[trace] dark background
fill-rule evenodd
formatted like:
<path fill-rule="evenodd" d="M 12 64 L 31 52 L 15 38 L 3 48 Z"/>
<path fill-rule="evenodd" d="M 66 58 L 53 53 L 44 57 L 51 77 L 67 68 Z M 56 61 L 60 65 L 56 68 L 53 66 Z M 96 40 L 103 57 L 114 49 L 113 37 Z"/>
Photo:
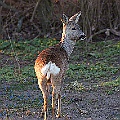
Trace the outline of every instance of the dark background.
<path fill-rule="evenodd" d="M 112 38 L 112 39 L 120 37 L 120 0 L 4 0 L 6 1 L 1 0 L 0 3 L 0 39 L 6 39 L 10 38 L 16 40 L 35 39 L 33 38 L 50 37 L 60 39 L 62 31 L 61 32 L 62 25 L 60 20 L 64 12 L 69 17 L 82 10 L 82 14 L 79 23 L 84 32 L 86 33 L 88 40 L 96 40 L 94 39 L 100 40 Z"/>

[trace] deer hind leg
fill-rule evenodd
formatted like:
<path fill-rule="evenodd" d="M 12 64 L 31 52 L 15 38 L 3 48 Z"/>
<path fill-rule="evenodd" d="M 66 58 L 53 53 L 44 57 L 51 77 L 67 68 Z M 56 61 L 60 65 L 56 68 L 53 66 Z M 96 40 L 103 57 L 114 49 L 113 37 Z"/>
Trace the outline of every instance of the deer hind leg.
<path fill-rule="evenodd" d="M 38 83 L 43 95 L 44 102 L 42 114 L 42 118 L 44 115 L 44 120 L 47 120 L 47 111 L 48 97 L 48 92 L 46 88 L 47 88 L 47 83 L 44 81 L 43 81 L 39 83 L 38 81 Z"/>
<path fill-rule="evenodd" d="M 60 118 L 61 116 L 61 91 L 58 95 L 58 106 L 57 117 Z"/>
<path fill-rule="evenodd" d="M 57 103 L 58 107 L 57 112 L 57 117 L 60 118 L 61 116 L 61 87 L 59 86 L 55 86 L 54 88 L 53 86 L 52 97 L 52 117 L 54 120 L 55 116 L 55 109 L 56 101 L 56 97 L 58 100 L 58 105 Z"/>
<path fill-rule="evenodd" d="M 55 110 L 56 100 L 55 87 L 53 87 L 52 96 L 52 119 L 54 120 L 55 118 Z"/>
<path fill-rule="evenodd" d="M 57 109 L 58 116 L 56 117 L 60 117 L 61 111 L 61 74 L 60 74 L 56 76 L 52 76 L 51 79 L 52 86 L 53 90 L 52 93 L 52 116 L 54 120 L 55 116 L 55 109 L 56 105 L 55 107 L 56 103 L 56 99 L 58 99 L 58 111 Z"/>

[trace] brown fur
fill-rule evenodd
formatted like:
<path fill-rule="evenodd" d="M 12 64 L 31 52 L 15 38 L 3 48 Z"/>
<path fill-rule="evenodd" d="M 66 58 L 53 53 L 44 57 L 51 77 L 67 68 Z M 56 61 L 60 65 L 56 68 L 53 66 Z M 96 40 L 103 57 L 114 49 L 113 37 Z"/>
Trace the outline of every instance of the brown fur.
<path fill-rule="evenodd" d="M 55 63 L 59 68 L 63 68 L 62 62 L 64 64 L 65 62 L 65 68 L 67 63 L 68 65 L 67 60 L 68 62 L 68 56 L 66 52 L 63 48 L 61 42 L 60 43 L 56 45 L 46 49 L 41 52 L 35 62 L 35 67 L 37 65 L 40 69 L 42 67 L 50 61 L 52 61 L 52 63 Z"/>
<path fill-rule="evenodd" d="M 55 116 L 55 106 L 56 96 L 58 100 L 58 117 L 60 117 L 61 113 L 61 88 L 62 80 L 64 77 L 65 73 L 68 68 L 68 59 L 73 50 L 75 44 L 77 39 L 79 39 L 81 36 L 83 39 L 84 34 L 80 29 L 77 23 L 78 20 L 81 13 L 80 12 L 72 16 L 68 21 L 68 18 L 65 14 L 63 17 L 63 32 L 62 37 L 60 43 L 56 45 L 46 49 L 41 52 L 35 62 L 35 69 L 36 75 L 38 79 L 38 83 L 43 95 L 44 101 L 44 120 L 48 119 L 47 118 L 47 101 L 49 93 L 48 83 L 51 84 L 53 89 L 52 94 L 52 117 L 54 120 Z M 41 69 L 49 63 L 51 60 L 51 63 L 55 63 L 55 64 L 60 70 L 58 74 L 54 75 L 51 72 L 50 74 L 50 78 L 48 79 L 45 77 L 47 76 L 41 73 Z"/>

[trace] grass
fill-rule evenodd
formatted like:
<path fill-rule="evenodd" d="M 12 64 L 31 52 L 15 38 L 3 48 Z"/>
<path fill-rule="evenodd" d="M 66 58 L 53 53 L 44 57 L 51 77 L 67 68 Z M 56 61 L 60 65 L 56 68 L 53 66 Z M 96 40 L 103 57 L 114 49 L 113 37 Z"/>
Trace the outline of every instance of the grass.
<path fill-rule="evenodd" d="M 119 60 L 120 50 L 120 42 L 108 41 L 100 41 L 102 42 L 88 43 L 89 44 L 82 43 L 78 43 L 75 49 L 75 51 L 73 55 L 70 60 L 70 61 L 74 61 L 74 64 L 70 62 L 69 69 L 67 72 L 67 77 L 73 81 L 73 79 L 76 83 L 76 79 L 78 82 L 79 83 L 76 87 L 75 89 L 71 84 L 70 88 L 71 86 L 74 90 L 78 89 L 78 85 L 80 89 L 78 90 L 81 90 L 81 82 L 95 83 L 95 86 L 101 86 L 101 85 L 108 88 L 108 89 L 108 91 L 112 91 L 109 88 L 110 87 L 114 88 L 113 89 L 112 88 L 113 92 L 115 87 L 120 87 L 120 75 L 119 77 L 120 69 L 120 64 Z M 85 88 L 85 86 L 82 86 L 82 88 Z M 107 83 L 110 85 L 106 86 Z M 72 82 L 71 82 L 72 84 L 74 83 Z M 117 85 L 116 83 L 117 80 Z M 107 80 L 108 82 L 106 82 Z"/>
<path fill-rule="evenodd" d="M 86 45 L 88 46 L 78 44 L 77 46 L 80 46 L 79 49 L 81 50 L 82 48 L 82 52 L 78 54 L 76 59 L 73 55 L 71 62 L 72 61 L 76 61 L 75 64 L 70 64 L 69 68 L 71 68 L 67 71 L 67 75 L 71 78 L 76 79 L 81 79 L 90 80 L 92 79 L 97 80 L 104 79 L 108 79 L 112 76 L 113 76 L 117 73 L 118 73 L 120 69 L 119 64 L 120 45 L 120 42 L 116 43 L 116 44 L 111 41 L 101 41 L 103 42 L 99 42 Z M 83 60 L 80 60 L 81 56 Z M 79 47 L 76 47 L 76 48 L 77 49 Z"/>
<path fill-rule="evenodd" d="M 0 79 L 8 79 L 6 80 L 18 79 L 31 78 L 35 77 L 34 68 L 32 67 L 34 67 L 33 63 L 37 56 L 39 52 L 48 47 L 53 45 L 57 43 L 57 41 L 56 40 L 48 39 L 36 39 L 32 41 L 27 40 L 25 41 L 18 41 L 20 42 L 5 40 L 0 40 L 0 52 L 3 54 L 8 56 L 6 61 L 14 61 L 14 63 L 8 65 L 4 64 L 3 66 L 5 67 L 2 67 L 0 73 L 3 76 L 0 76 Z M 24 62 L 27 61 L 26 65 L 21 65 L 20 67 L 21 62 Z M 0 63 L 2 64 L 2 57 Z"/>
<path fill-rule="evenodd" d="M 90 80 L 92 79 L 99 80 L 103 78 L 103 79 L 107 79 L 111 76 L 115 74 L 119 71 L 119 67 L 109 66 L 108 65 L 101 62 L 101 63 L 92 64 L 88 65 L 87 64 L 83 62 L 82 64 L 74 64 L 76 65 L 70 64 L 70 68 L 67 72 L 67 74 L 70 78 L 77 79 L 81 79 Z"/>
<path fill-rule="evenodd" d="M 20 60 L 22 57 L 22 60 L 31 60 L 35 59 L 39 51 L 41 51 L 49 46 L 53 46 L 52 45 L 57 43 L 57 41 L 52 39 L 34 39 L 36 40 L 31 40 L 30 42 L 29 40 L 23 41 L 19 41 L 18 43 L 18 41 L 0 40 L 0 52 L 5 54 L 11 56 L 15 57 L 16 55 Z"/>
<path fill-rule="evenodd" d="M 3 116 L 6 112 L 6 108 L 12 110 L 10 109 L 18 110 L 24 108 L 26 111 L 30 108 L 37 108 L 41 106 L 42 106 L 42 94 L 41 94 L 37 84 L 37 81 L 34 70 L 34 62 L 39 52 L 46 48 L 55 44 L 58 43 L 56 40 L 50 39 L 36 39 L 30 41 L 28 40 L 24 41 L 20 41 L 0 40 L 0 56 L 0 66 L 1 64 L 0 71 L 0 87 L 1 91 L 4 91 L 1 98 L 0 99 L 0 105 L 4 104 L 4 105 L 0 107 L 4 110 L 2 110 L 2 114 L 0 114 L 0 116 Z M 78 42 L 76 46 L 75 45 L 75 50 L 73 54 L 70 59 L 70 62 L 69 69 L 66 74 L 66 78 L 69 79 L 68 88 L 66 89 L 71 89 L 77 91 L 81 91 L 86 90 L 86 85 L 85 87 L 84 82 L 88 82 L 90 86 L 94 82 L 98 90 L 100 86 L 101 87 L 105 88 L 106 93 L 111 94 L 112 94 L 116 91 L 119 91 L 120 83 L 120 79 L 119 75 L 120 67 L 119 59 L 120 51 L 120 42 L 108 41 L 100 41 L 102 42 L 88 43 L 82 42 Z M 93 87 L 95 87 L 94 84 Z"/>

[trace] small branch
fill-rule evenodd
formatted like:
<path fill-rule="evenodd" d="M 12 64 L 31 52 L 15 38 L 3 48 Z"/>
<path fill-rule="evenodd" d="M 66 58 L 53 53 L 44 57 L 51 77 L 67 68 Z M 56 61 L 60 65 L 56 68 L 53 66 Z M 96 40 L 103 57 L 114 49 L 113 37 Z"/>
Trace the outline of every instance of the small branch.
<path fill-rule="evenodd" d="M 95 36 L 99 34 L 104 33 L 108 31 L 115 35 L 120 37 L 120 32 L 119 32 L 114 29 L 105 29 L 101 30 L 95 33 L 88 38 L 88 42 Z"/>
<path fill-rule="evenodd" d="M 39 33 L 40 35 L 41 31 L 37 25 L 34 24 L 36 23 L 31 22 L 31 24 L 35 27 L 33 28 L 37 28 L 36 29 Z"/>
<path fill-rule="evenodd" d="M 38 34 L 34 39 L 41 35 L 44 35 L 41 31 L 37 25 L 36 26 L 34 22 L 31 22 L 31 23 L 33 26 L 38 32 Z"/>
<path fill-rule="evenodd" d="M 119 32 L 114 29 L 110 29 L 110 32 L 115 35 L 120 37 L 120 30 Z"/>
<path fill-rule="evenodd" d="M 78 103 L 75 102 L 76 107 L 80 113 L 81 114 L 87 114 L 88 112 L 88 111 L 80 109 L 80 105 L 79 107 Z"/>
<path fill-rule="evenodd" d="M 37 2 L 33 12 L 32 16 L 30 20 L 30 22 L 32 22 L 37 8 L 39 4 L 40 0 L 37 1 L 39 2 Z"/>
<path fill-rule="evenodd" d="M 2 37 L 2 32 L 3 28 L 2 21 L 2 5 L 0 8 L 0 40 Z"/>
<path fill-rule="evenodd" d="M 95 33 L 88 38 L 88 42 L 95 36 L 102 33 L 107 31 L 107 29 L 102 29 L 104 30 L 101 30 Z"/>

